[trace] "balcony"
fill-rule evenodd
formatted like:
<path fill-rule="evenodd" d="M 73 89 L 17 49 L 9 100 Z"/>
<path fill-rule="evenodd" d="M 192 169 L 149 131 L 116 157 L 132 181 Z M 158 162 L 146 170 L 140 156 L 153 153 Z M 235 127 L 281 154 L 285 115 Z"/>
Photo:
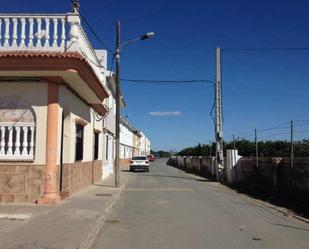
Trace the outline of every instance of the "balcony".
<path fill-rule="evenodd" d="M 3 124 L 3 122 L 0 126 L 0 161 L 11 160 L 18 160 L 25 161 L 34 159 L 34 142 L 35 124 Z"/>
<path fill-rule="evenodd" d="M 14 51 L 39 52 L 79 52 L 86 60 L 92 68 L 100 81 L 104 85 L 107 83 L 104 75 L 105 69 L 101 59 L 106 60 L 107 59 L 97 54 L 93 48 L 88 38 L 81 25 L 81 21 L 79 15 L 74 13 L 56 15 L 50 14 L 0 14 L 0 52 Z"/>

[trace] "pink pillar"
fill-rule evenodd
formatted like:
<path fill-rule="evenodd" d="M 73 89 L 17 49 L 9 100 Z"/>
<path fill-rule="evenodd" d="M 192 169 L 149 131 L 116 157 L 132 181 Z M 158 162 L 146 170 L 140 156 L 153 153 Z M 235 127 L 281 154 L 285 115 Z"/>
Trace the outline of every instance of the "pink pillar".
<path fill-rule="evenodd" d="M 37 203 L 40 204 L 55 204 L 60 201 L 60 197 L 57 191 L 57 148 L 58 126 L 58 115 L 59 105 L 58 101 L 59 91 L 59 84 L 50 82 L 48 84 L 48 99 L 47 122 L 47 128 L 46 132 L 47 136 L 46 147 L 46 156 L 45 177 L 44 192 L 42 196 Z"/>

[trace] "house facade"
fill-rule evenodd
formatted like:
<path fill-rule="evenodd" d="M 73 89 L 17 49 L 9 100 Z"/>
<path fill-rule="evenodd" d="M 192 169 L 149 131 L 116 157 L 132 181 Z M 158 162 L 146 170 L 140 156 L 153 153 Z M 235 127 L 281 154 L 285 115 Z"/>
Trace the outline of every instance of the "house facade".
<path fill-rule="evenodd" d="M 121 166 L 127 166 L 133 156 L 134 150 L 133 144 L 134 134 L 134 128 L 129 122 L 126 118 L 122 117 L 120 119 L 120 149 L 119 153 L 120 161 Z"/>
<path fill-rule="evenodd" d="M 127 118 L 121 117 L 120 128 L 120 161 L 122 166 L 126 166 L 129 165 L 130 161 L 133 156 L 144 155 L 146 156 L 150 154 L 150 140 L 146 137 L 144 133 L 137 129 L 129 122 Z"/>
<path fill-rule="evenodd" d="M 115 77 L 116 77 L 114 73 L 108 70 L 107 75 L 107 90 L 110 97 L 106 98 L 104 103 L 106 107 L 109 111 L 103 121 L 103 125 L 104 135 L 105 141 L 103 145 L 103 150 L 104 154 L 103 159 L 103 178 L 113 174 L 115 159 L 115 153 L 116 121 L 116 96 L 115 98 L 116 92 L 116 82 Z M 120 107 L 122 110 L 125 106 L 124 98 L 122 96 L 121 101 L 121 105 Z"/>
<path fill-rule="evenodd" d="M 143 155 L 149 155 L 151 150 L 151 143 L 148 137 L 142 132 L 141 131 L 140 146 L 140 154 Z"/>
<path fill-rule="evenodd" d="M 67 197 L 95 183 L 112 174 L 115 161 L 115 122 L 116 112 L 115 89 L 115 74 L 107 70 L 107 52 L 103 50 L 94 50 L 81 24 L 80 17 L 76 8 L 71 13 L 57 15 L 49 14 L 28 14 L 0 15 L 0 202 L 9 203 L 18 203 L 23 202 L 45 204 L 54 204 Z M 120 156 L 121 162 L 127 164 L 132 156 L 139 154 L 142 146 L 140 133 L 126 120 L 122 120 L 121 124 L 120 145 Z M 126 105 L 121 97 L 121 109 Z"/>
<path fill-rule="evenodd" d="M 102 163 L 104 154 L 103 147 L 104 142 L 103 119 L 108 111 L 103 102 L 109 97 L 106 82 L 106 72 L 99 52 L 93 49 L 81 25 L 79 16 L 76 12 L 60 15 L 37 15 L 33 14 L 5 15 L 0 16 L 0 170 L 0 202 L 20 202 L 57 203 L 60 199 L 79 191 L 102 178 Z"/>

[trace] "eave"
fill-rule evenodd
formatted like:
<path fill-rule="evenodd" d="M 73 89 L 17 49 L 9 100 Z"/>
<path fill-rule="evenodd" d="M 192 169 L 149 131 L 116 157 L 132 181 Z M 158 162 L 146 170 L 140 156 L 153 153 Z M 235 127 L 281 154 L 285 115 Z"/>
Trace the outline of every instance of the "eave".
<path fill-rule="evenodd" d="M 102 102 L 108 95 L 107 91 L 98 78 L 92 68 L 81 54 L 77 52 L 67 52 L 63 53 L 59 52 L 28 52 L 6 51 L 2 51 L 0 54 L 0 77 L 20 76 L 31 77 L 46 77 L 50 76 L 57 77 L 61 77 L 64 81 L 67 84 L 76 92 L 90 104 L 101 104 Z"/>

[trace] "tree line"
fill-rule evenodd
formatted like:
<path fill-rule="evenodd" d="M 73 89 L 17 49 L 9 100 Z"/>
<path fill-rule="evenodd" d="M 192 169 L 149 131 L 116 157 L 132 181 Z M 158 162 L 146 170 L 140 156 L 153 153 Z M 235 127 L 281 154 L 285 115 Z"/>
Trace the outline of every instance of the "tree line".
<path fill-rule="evenodd" d="M 161 158 L 166 158 L 170 156 L 170 152 L 159 150 L 160 151 L 155 151 L 151 150 L 151 154 L 156 155 L 157 155 Z"/>
<path fill-rule="evenodd" d="M 290 141 L 281 141 L 260 141 L 257 143 L 258 151 L 258 155 L 261 157 L 289 157 L 291 154 L 291 145 Z M 227 149 L 234 149 L 234 148 L 238 150 L 239 155 L 248 157 L 256 155 L 256 143 L 245 139 L 244 139 L 233 142 L 224 142 L 224 154 Z M 178 155 L 183 156 L 215 156 L 216 146 L 215 141 L 211 144 L 198 144 L 197 146 L 185 148 L 178 153 Z M 297 141 L 293 143 L 294 157 L 309 157 L 309 139 L 305 139 L 301 141 Z"/>

